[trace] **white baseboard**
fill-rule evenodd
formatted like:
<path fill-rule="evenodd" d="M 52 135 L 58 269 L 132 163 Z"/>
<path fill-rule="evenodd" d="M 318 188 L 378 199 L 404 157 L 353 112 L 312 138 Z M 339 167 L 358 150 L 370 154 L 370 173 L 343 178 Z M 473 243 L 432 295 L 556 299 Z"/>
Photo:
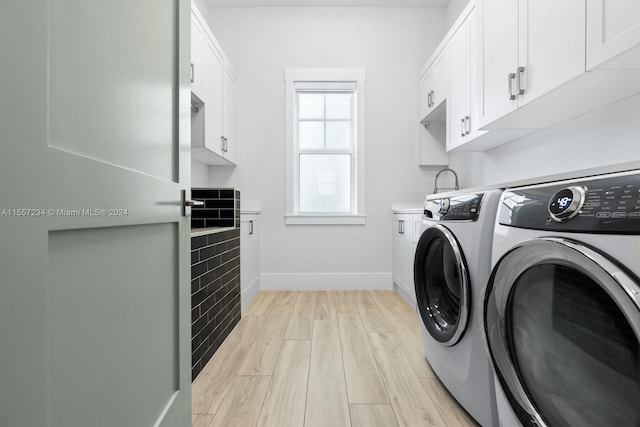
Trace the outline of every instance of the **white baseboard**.
<path fill-rule="evenodd" d="M 260 289 L 260 279 L 254 281 L 250 286 L 241 293 L 241 312 L 244 312 L 245 310 L 250 304 L 258 293 Z"/>
<path fill-rule="evenodd" d="M 393 288 L 414 310 L 417 306 L 417 302 L 415 298 L 415 290 L 409 290 L 406 286 L 395 283 L 393 284 Z"/>
<path fill-rule="evenodd" d="M 261 273 L 261 289 L 264 290 L 392 290 L 392 277 L 391 273 Z"/>

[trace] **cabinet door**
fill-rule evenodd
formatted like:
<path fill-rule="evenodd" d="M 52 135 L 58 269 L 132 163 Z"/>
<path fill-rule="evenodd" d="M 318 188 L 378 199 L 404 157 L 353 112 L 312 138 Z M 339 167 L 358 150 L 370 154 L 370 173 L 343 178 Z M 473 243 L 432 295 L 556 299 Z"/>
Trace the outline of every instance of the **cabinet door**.
<path fill-rule="evenodd" d="M 585 72 L 585 0 L 520 0 L 519 17 L 519 56 L 518 87 L 523 92 L 518 97 L 518 101 L 521 106 L 547 93 Z"/>
<path fill-rule="evenodd" d="M 421 121 L 426 115 L 427 116 L 430 110 L 430 97 L 429 92 L 432 85 L 432 75 L 429 70 L 422 78 L 420 82 L 420 105 L 420 115 L 419 117 Z"/>
<path fill-rule="evenodd" d="M 204 71 L 203 67 L 204 61 L 204 45 L 205 35 L 204 28 L 195 15 L 191 12 L 191 91 L 197 96 L 202 99 L 202 79 L 204 75 Z"/>
<path fill-rule="evenodd" d="M 469 85 L 470 76 L 468 50 L 468 27 L 465 21 L 455 33 L 449 41 L 449 65 L 448 69 L 450 85 L 447 100 L 447 140 L 446 145 L 448 151 L 455 148 L 465 142 L 466 128 L 465 126 L 468 115 Z"/>
<path fill-rule="evenodd" d="M 210 37 L 206 35 L 205 40 L 204 71 L 207 78 L 202 82 L 204 98 L 205 128 L 205 147 L 210 150 L 219 155 L 223 155 L 223 145 L 222 141 L 223 131 L 223 102 L 224 92 L 223 88 L 224 64 L 223 57 L 216 45 Z"/>
<path fill-rule="evenodd" d="M 480 88 L 479 109 L 479 128 L 510 112 L 517 108 L 517 101 L 514 95 L 515 81 L 515 73 L 518 61 L 518 2 L 513 0 L 479 0 L 477 9 L 479 29 L 479 68 L 478 72 Z"/>
<path fill-rule="evenodd" d="M 393 215 L 392 244 L 392 275 L 393 283 L 399 286 L 402 282 L 401 278 L 402 274 L 402 244 L 403 240 L 402 229 L 402 219 L 401 215 L 395 214 Z"/>
<path fill-rule="evenodd" d="M 260 279 L 260 223 L 259 216 L 255 215 L 250 223 L 250 241 L 249 256 L 250 262 L 249 271 L 251 280 L 250 285 L 253 288 L 259 285 Z"/>
<path fill-rule="evenodd" d="M 433 77 L 433 87 L 432 102 L 433 104 L 432 109 L 436 108 L 439 105 L 447 98 L 447 84 L 448 78 L 447 74 L 448 64 L 448 48 L 445 47 L 434 64 Z"/>
<path fill-rule="evenodd" d="M 250 280 L 249 267 L 250 261 L 249 246 L 250 248 L 249 233 L 249 219 L 244 215 L 242 214 L 240 224 L 240 235 L 241 279 L 241 295 L 245 293 L 249 286 Z"/>
<path fill-rule="evenodd" d="M 236 132 L 236 88 L 235 86 L 236 78 L 230 67 L 225 67 L 224 78 L 224 115 L 223 113 L 224 119 L 224 136 L 226 140 L 224 155 L 226 159 L 234 163 L 236 162 L 237 145 Z"/>
<path fill-rule="evenodd" d="M 587 0 L 587 70 L 598 66 L 632 48 L 640 45 L 640 3 L 636 0 L 619 1 L 605 0 Z M 621 68 L 640 68 L 640 59 L 637 54 L 631 63 L 615 64 Z"/>

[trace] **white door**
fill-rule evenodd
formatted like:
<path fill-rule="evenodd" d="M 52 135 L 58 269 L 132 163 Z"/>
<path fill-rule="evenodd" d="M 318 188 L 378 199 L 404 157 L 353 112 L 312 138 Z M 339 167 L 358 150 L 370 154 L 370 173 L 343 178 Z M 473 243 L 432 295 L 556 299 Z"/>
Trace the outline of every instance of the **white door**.
<path fill-rule="evenodd" d="M 223 154 L 226 159 L 233 163 L 236 162 L 237 145 L 236 130 L 236 86 L 235 88 L 236 77 L 232 70 L 228 66 L 225 61 L 224 85 L 223 83 L 224 93 L 223 97 L 224 101 L 224 137 L 226 138 L 225 149 Z"/>
<path fill-rule="evenodd" d="M 606 62 L 640 44 L 640 2 L 635 1 L 587 0 L 587 69 L 589 70 Z M 616 64 L 606 64 L 605 68 L 609 68 L 613 65 L 622 68 L 639 68 L 639 62 L 636 58 L 628 63 Z"/>
<path fill-rule="evenodd" d="M 449 42 L 449 65 L 448 69 L 449 75 L 449 90 L 447 100 L 447 151 L 457 147 L 465 143 L 466 128 L 465 126 L 468 115 L 469 83 L 470 78 L 468 50 L 468 25 L 465 21 L 451 38 Z"/>
<path fill-rule="evenodd" d="M 204 60 L 205 56 L 205 32 L 203 26 L 195 15 L 196 14 L 191 13 L 191 74 L 191 89 L 194 94 L 201 98 L 204 96 L 203 91 L 203 83 L 206 73 Z"/>
<path fill-rule="evenodd" d="M 480 87 L 479 110 L 479 127 L 482 127 L 501 117 L 517 108 L 517 101 L 514 93 L 516 73 L 518 57 L 518 2 L 511 0 L 479 0 L 477 9 L 479 29 L 479 83 Z"/>
<path fill-rule="evenodd" d="M 91 2 L 34 0 L 1 3 L 0 12 L 2 75 L 0 82 L 0 178 L 0 420 L 2 427 L 152 427 L 185 427 L 190 425 L 190 367 L 189 220 L 181 215 L 181 191 L 190 185 L 190 149 L 189 2 L 174 0 L 118 0 Z"/>
<path fill-rule="evenodd" d="M 521 106 L 549 92 L 585 72 L 585 0 L 566 0 L 562 1 L 550 0 L 545 1 L 537 0 L 520 0 L 519 49 L 519 65 L 525 69 L 521 74 L 523 93 L 518 98 L 519 105 Z"/>
<path fill-rule="evenodd" d="M 205 122 L 205 147 L 220 156 L 224 155 L 222 138 L 223 134 L 223 99 L 224 95 L 223 86 L 223 78 L 224 68 L 223 55 L 208 35 L 205 35 L 204 60 L 204 74 L 206 78 L 203 83 Z"/>

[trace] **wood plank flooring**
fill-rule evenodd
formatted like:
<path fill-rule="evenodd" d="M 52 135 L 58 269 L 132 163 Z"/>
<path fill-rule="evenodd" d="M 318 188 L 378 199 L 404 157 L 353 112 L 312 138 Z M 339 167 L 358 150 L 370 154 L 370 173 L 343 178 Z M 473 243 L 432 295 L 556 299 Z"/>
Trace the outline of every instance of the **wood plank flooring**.
<path fill-rule="evenodd" d="M 243 314 L 242 319 L 192 384 L 192 427 L 237 426 L 311 427 L 315 426 L 376 427 L 436 426 L 451 427 L 477 426 L 470 416 L 459 406 L 435 376 L 424 357 L 417 313 L 400 297 L 392 291 L 261 291 Z"/>

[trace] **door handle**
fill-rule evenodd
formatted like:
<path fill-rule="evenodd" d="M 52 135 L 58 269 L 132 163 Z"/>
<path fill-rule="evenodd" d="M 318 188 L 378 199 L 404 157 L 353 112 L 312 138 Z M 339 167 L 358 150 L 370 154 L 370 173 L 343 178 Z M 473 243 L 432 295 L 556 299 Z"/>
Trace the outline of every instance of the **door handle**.
<path fill-rule="evenodd" d="M 190 79 L 191 83 L 194 83 L 195 72 L 194 69 L 194 64 L 192 63 L 190 63 L 190 67 L 191 75 Z"/>
<path fill-rule="evenodd" d="M 461 120 L 460 129 L 460 133 L 463 138 L 465 135 L 465 120 L 463 117 Z"/>
<path fill-rule="evenodd" d="M 465 134 L 468 135 L 470 134 L 471 127 L 470 122 L 470 116 L 466 116 L 464 120 L 465 124 Z"/>
<path fill-rule="evenodd" d="M 223 136 L 221 136 L 221 151 L 224 152 L 225 150 L 225 137 Z"/>
<path fill-rule="evenodd" d="M 250 220 L 249 223 L 249 235 L 253 235 L 254 231 L 254 225 L 252 220 Z"/>
<path fill-rule="evenodd" d="M 521 66 L 517 68 L 517 81 L 518 95 L 522 95 L 525 93 L 526 87 L 526 82 L 524 72 L 525 74 L 525 67 Z"/>
<path fill-rule="evenodd" d="M 182 206 L 182 216 L 191 216 L 191 208 L 195 206 L 205 206 L 203 201 L 194 200 L 190 199 L 191 195 L 191 190 L 181 190 Z"/>
<path fill-rule="evenodd" d="M 509 100 L 515 100 L 516 96 L 513 92 L 513 83 L 516 78 L 516 74 L 514 73 L 509 73 L 508 76 L 508 84 Z"/>

